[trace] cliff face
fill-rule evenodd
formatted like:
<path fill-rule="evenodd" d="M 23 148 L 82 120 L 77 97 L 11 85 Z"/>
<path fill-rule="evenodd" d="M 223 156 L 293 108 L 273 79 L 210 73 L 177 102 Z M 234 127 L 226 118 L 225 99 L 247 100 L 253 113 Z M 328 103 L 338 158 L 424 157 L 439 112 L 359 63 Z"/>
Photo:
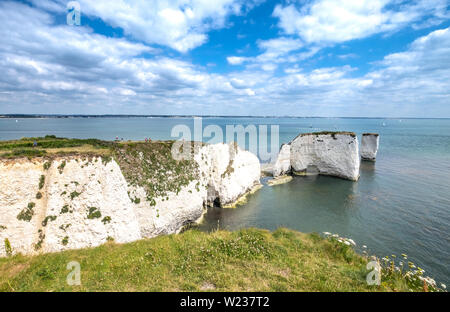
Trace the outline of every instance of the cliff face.
<path fill-rule="evenodd" d="M 158 197 L 149 199 L 144 188 L 140 186 L 129 186 L 128 189 L 131 199 L 135 201 L 133 206 L 138 220 L 142 237 L 152 237 L 163 234 L 177 233 L 185 224 L 197 221 L 204 213 L 206 206 L 225 206 L 232 203 L 259 183 L 260 177 L 260 164 L 258 159 L 254 154 L 240 149 L 233 144 L 204 145 L 195 155 L 194 159 L 198 167 L 197 177 L 187 185 Z M 136 199 L 140 200 L 136 204 Z"/>
<path fill-rule="evenodd" d="M 316 171 L 320 174 L 334 176 L 355 181 L 359 180 L 359 170 L 360 164 L 358 142 L 356 135 L 352 133 L 340 132 L 335 133 L 321 133 L 301 134 L 291 142 L 291 162 L 292 170 L 296 173 L 305 173 L 310 170 Z"/>
<path fill-rule="evenodd" d="M 178 232 L 185 224 L 196 221 L 203 215 L 205 205 L 213 203 L 224 205 L 235 200 L 259 182 L 260 174 L 259 162 L 256 156 L 231 145 L 219 144 L 202 147 L 194 158 L 198 168 L 195 175 L 178 184 L 169 179 L 164 180 L 163 173 L 155 174 L 154 179 L 165 183 L 142 185 L 133 182 L 133 170 L 124 172 L 123 168 L 114 160 L 104 161 L 99 157 L 84 158 L 77 156 L 68 156 L 47 160 L 40 158 L 33 159 L 0 160 L 0 256 L 8 255 L 10 245 L 13 253 L 19 252 L 29 254 L 97 246 L 112 239 L 118 242 L 129 242 L 142 238 Z M 136 152 L 136 158 L 145 158 L 144 154 Z M 167 175 L 178 176 L 176 172 L 166 172 Z"/>
<path fill-rule="evenodd" d="M 366 133 L 362 135 L 361 148 L 361 157 L 363 160 L 374 161 L 376 160 L 376 157 L 379 145 L 379 134 Z"/>
<path fill-rule="evenodd" d="M 57 159 L 51 162 L 23 160 L 0 162 L 0 225 L 7 227 L 0 232 L 0 255 L 6 255 L 5 238 L 9 241 L 14 251 L 28 254 L 41 251 L 46 252 L 85 247 L 96 246 L 112 238 L 118 242 L 129 242 L 140 238 L 138 222 L 127 194 L 126 182 L 117 163 L 111 162 L 104 164 L 99 157 L 90 161 L 68 157 Z M 46 164 L 50 164 L 49 168 L 45 170 Z"/>
<path fill-rule="evenodd" d="M 283 144 L 281 147 L 279 154 L 275 163 L 273 167 L 273 171 L 272 172 L 274 177 L 277 177 L 283 175 L 287 173 L 291 170 L 291 159 L 290 161 L 291 153 L 291 147 L 290 143 L 288 144 Z"/>
<path fill-rule="evenodd" d="M 228 205 L 236 201 L 239 197 L 252 189 L 255 185 L 259 184 L 261 168 L 258 158 L 250 152 L 241 150 L 236 144 L 225 144 L 211 145 L 203 147 L 200 153 L 196 155 L 196 159 L 199 164 L 199 168 L 202 182 L 207 189 L 207 204 L 211 206 L 215 205 L 224 206 Z"/>

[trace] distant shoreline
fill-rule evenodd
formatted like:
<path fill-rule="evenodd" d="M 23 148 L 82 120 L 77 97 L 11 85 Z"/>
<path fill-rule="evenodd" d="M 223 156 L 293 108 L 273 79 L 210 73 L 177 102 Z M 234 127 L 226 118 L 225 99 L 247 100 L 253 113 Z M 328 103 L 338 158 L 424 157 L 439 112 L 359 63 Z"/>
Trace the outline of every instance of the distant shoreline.
<path fill-rule="evenodd" d="M 386 120 L 399 119 L 450 119 L 450 117 L 430 117 L 426 118 L 422 117 L 341 117 L 336 117 L 330 116 L 326 117 L 318 116 L 257 116 L 235 115 L 121 115 L 123 114 L 113 115 L 109 114 L 105 115 L 87 115 L 77 114 L 71 115 L 49 114 L 0 114 L 0 119 L 28 119 L 51 118 L 193 118 L 197 117 L 206 118 L 281 118 L 304 119 L 327 119 L 331 118 L 338 119 L 388 119 Z"/>

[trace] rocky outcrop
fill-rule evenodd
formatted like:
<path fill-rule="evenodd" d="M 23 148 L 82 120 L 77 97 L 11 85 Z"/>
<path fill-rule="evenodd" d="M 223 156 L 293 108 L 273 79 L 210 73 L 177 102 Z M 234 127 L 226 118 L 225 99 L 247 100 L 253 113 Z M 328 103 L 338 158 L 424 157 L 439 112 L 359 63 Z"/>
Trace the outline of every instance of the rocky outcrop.
<path fill-rule="evenodd" d="M 283 144 L 276 161 L 268 167 L 271 171 L 274 178 L 281 177 L 287 174 L 292 173 L 296 175 L 314 175 L 318 174 L 334 176 L 355 181 L 359 179 L 359 171 L 360 163 L 358 153 L 358 141 L 356 135 L 351 132 L 318 132 L 316 133 L 307 133 L 298 135 L 296 138 L 287 144 Z M 286 181 L 274 179 L 269 183 L 276 184 L 280 181 Z"/>
<path fill-rule="evenodd" d="M 294 173 L 299 174 L 303 174 L 309 171 L 316 171 L 318 174 L 334 176 L 355 181 L 359 180 L 359 168 L 360 166 L 358 142 L 356 135 L 351 132 L 319 132 L 313 133 L 301 134 L 290 143 L 291 147 L 291 166 Z"/>
<path fill-rule="evenodd" d="M 273 170 L 272 172 L 274 177 L 276 177 L 287 174 L 291 171 L 291 147 L 290 143 L 288 144 L 283 144 L 280 149 L 277 159 L 273 166 Z"/>
<path fill-rule="evenodd" d="M 104 161 L 99 157 L 84 158 L 79 156 L 66 156 L 47 160 L 40 158 L 33 159 L 0 160 L 0 257 L 11 253 L 31 254 L 97 246 L 111 240 L 122 243 L 163 234 L 177 233 L 184 225 L 201 219 L 207 204 L 225 206 L 236 200 L 259 184 L 260 172 L 260 165 L 256 156 L 233 145 L 219 144 L 204 146 L 195 154 L 194 158 L 198 165 L 198 173 L 197 177 L 177 188 L 155 197 L 149 196 L 148 190 L 141 186 L 132 184 L 124 177 L 123 171 L 115 160 Z"/>
<path fill-rule="evenodd" d="M 281 176 L 275 177 L 274 178 L 267 181 L 267 183 L 269 186 L 273 186 L 287 183 L 291 181 L 292 181 L 293 177 L 289 175 L 285 175 Z"/>
<path fill-rule="evenodd" d="M 373 161 L 375 161 L 378 150 L 379 144 L 379 135 L 374 133 L 365 133 L 362 135 L 361 148 L 361 156 L 362 160 Z"/>
<path fill-rule="evenodd" d="M 215 205 L 223 207 L 236 201 L 242 195 L 250 191 L 260 183 L 261 167 L 258 158 L 253 154 L 247 151 L 242 150 L 234 143 L 224 144 L 210 145 L 203 147 L 201 151 L 196 155 L 196 159 L 199 164 L 199 168 L 202 178 L 202 182 L 207 189 L 207 204 L 211 206 Z"/>

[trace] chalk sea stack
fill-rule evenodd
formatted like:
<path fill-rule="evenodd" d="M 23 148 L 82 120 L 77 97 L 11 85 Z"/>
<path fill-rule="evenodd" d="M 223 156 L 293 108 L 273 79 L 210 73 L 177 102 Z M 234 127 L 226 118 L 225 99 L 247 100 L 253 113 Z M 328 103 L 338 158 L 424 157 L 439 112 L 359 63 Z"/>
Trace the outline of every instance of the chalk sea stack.
<path fill-rule="evenodd" d="M 293 173 L 300 174 L 310 171 L 315 171 L 319 174 L 324 175 L 334 176 L 354 181 L 359 180 L 359 169 L 360 165 L 359 154 L 359 150 L 357 136 L 352 132 L 319 132 L 311 133 L 301 134 L 291 142 L 291 165 Z"/>
<path fill-rule="evenodd" d="M 379 145 L 379 134 L 373 133 L 365 133 L 362 135 L 361 150 L 361 159 L 367 161 L 375 161 L 376 159 L 378 149 Z"/>
<path fill-rule="evenodd" d="M 274 165 L 273 176 L 277 177 L 284 174 L 291 173 L 298 175 L 316 174 L 334 176 L 354 181 L 359 180 L 359 169 L 360 165 L 358 141 L 354 132 L 317 132 L 299 134 L 296 138 L 289 143 L 282 146 L 277 160 Z M 289 159 L 289 164 L 286 160 Z"/>

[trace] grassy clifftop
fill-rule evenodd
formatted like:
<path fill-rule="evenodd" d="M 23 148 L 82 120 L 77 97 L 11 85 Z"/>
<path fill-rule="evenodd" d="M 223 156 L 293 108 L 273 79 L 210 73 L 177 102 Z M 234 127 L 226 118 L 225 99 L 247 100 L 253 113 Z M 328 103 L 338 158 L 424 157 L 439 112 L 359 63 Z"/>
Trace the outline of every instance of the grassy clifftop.
<path fill-rule="evenodd" d="M 49 135 L 44 137 L 39 137 L 23 138 L 19 140 L 0 141 L 0 158 L 7 159 L 11 159 L 23 157 L 33 158 L 34 157 L 52 157 L 56 156 L 77 154 L 90 155 L 107 156 L 111 154 L 112 147 L 114 146 L 114 142 L 108 142 L 95 139 L 76 139 L 58 138 L 52 135 Z"/>
<path fill-rule="evenodd" d="M 26 257 L 19 255 L 9 258 L 0 259 L 0 291 L 215 291 L 398 291 L 423 290 L 419 285 L 413 285 L 399 275 L 384 275 L 380 286 L 369 286 L 366 282 L 366 259 L 356 254 L 351 247 L 336 241 L 325 239 L 316 234 L 305 234 L 285 229 L 280 229 L 272 233 L 263 230 L 249 229 L 235 232 L 219 231 L 210 234 L 192 230 L 176 235 L 164 236 L 121 245 L 112 242 L 96 248 L 68 251 L 31 257 Z M 68 271 L 65 266 L 72 261 L 78 261 L 81 266 L 81 286 L 69 286 L 66 282 Z"/>

